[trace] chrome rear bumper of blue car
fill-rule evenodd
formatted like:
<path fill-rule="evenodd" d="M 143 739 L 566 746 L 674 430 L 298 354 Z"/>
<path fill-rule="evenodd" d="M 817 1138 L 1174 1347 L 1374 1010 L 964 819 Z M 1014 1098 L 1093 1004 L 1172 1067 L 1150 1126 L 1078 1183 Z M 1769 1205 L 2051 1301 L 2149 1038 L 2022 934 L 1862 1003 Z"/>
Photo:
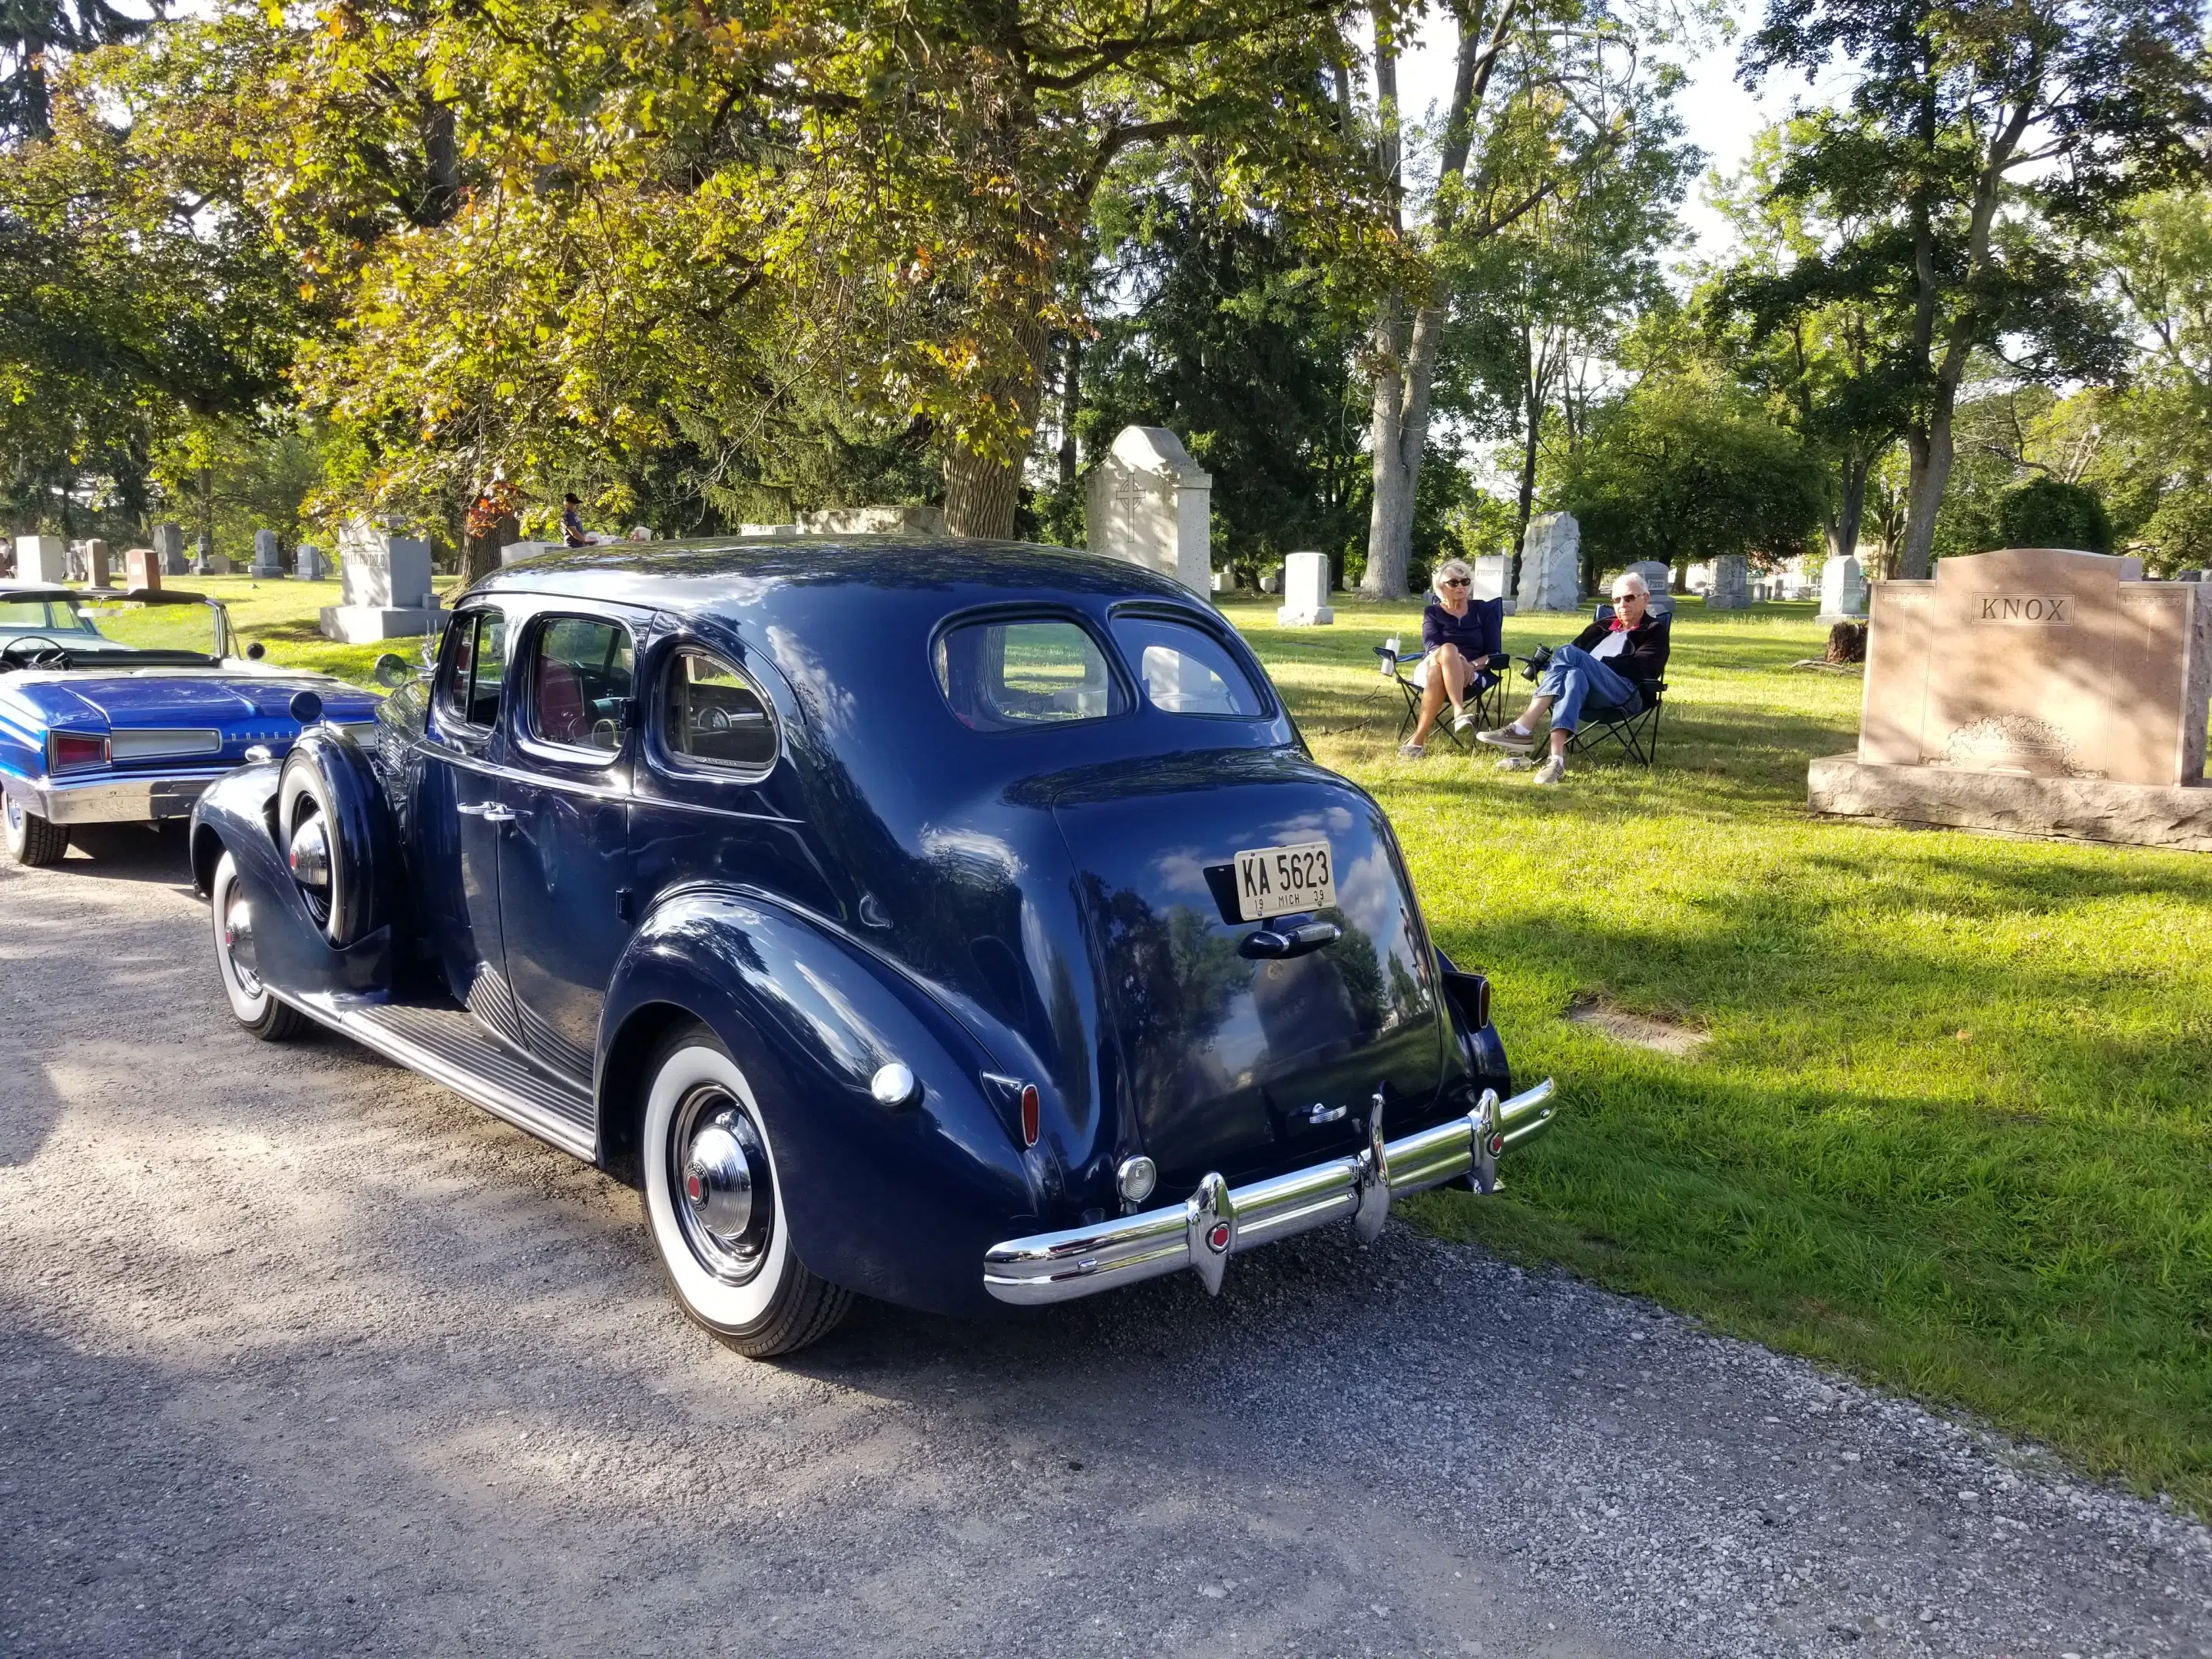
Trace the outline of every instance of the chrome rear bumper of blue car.
<path fill-rule="evenodd" d="M 1183 1203 L 1081 1227 L 1006 1241 L 986 1251 L 983 1281 L 992 1297 L 1011 1304 L 1037 1305 L 1072 1300 L 1189 1267 L 1212 1292 L 1219 1292 L 1229 1256 L 1348 1217 L 1364 1241 L 1380 1235 L 1392 1198 L 1468 1176 L 1479 1192 L 1495 1189 L 1497 1156 L 1542 1132 L 1555 1115 L 1553 1082 L 1548 1079 L 1501 1103 L 1487 1090 L 1472 1113 L 1394 1141 L 1384 1139 L 1379 1096 L 1370 1112 L 1367 1147 L 1357 1154 L 1231 1189 L 1218 1174 L 1208 1174 Z"/>
<path fill-rule="evenodd" d="M 156 821 L 188 817 L 199 796 L 227 768 L 217 767 L 171 773 L 118 775 L 104 770 L 85 777 L 34 780 L 12 777 L 0 781 L 27 809 L 57 824 Z"/>

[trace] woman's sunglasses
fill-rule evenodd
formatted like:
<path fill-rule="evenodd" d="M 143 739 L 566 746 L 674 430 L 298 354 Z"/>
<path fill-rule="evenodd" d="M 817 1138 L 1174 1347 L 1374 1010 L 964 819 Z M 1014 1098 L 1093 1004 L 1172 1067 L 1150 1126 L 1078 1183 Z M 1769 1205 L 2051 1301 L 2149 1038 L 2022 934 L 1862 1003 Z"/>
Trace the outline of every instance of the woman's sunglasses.
<path fill-rule="evenodd" d="M 1446 579 L 1441 585 L 1447 587 L 1466 587 L 1471 586 L 1469 579 L 1462 578 Z"/>

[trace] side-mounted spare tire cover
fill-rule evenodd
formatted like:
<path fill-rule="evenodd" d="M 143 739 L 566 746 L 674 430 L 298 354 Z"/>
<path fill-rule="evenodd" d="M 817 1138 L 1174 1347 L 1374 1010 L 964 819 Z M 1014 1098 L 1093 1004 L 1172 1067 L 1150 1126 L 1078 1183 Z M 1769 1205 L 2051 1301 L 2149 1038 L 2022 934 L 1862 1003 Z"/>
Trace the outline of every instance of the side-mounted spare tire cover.
<path fill-rule="evenodd" d="M 390 894 L 396 872 L 397 842 L 389 809 L 368 759 L 351 737 L 328 725 L 307 727 L 283 763 L 276 805 L 275 836 L 307 906 L 334 948 L 349 947 L 386 924 L 390 914 Z"/>

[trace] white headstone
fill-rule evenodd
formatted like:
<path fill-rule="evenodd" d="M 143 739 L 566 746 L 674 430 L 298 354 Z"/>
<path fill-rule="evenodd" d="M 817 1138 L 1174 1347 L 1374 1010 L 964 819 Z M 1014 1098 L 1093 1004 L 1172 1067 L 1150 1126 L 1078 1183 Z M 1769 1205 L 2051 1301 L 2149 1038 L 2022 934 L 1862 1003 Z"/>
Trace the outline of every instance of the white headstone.
<path fill-rule="evenodd" d="M 1330 593 L 1330 564 L 1327 555 L 1316 551 L 1300 551 L 1289 554 L 1285 562 L 1285 604 L 1277 610 L 1277 620 L 1279 626 L 1331 625 L 1334 621 L 1334 611 L 1328 603 Z"/>
<path fill-rule="evenodd" d="M 1516 598 L 1508 588 L 1511 573 L 1511 559 L 1506 555 L 1479 556 L 1469 562 L 1473 571 L 1471 598 L 1477 599 L 1503 599 L 1504 614 L 1514 614 L 1517 608 Z"/>
<path fill-rule="evenodd" d="M 126 550 L 125 556 L 126 587 L 131 590 L 159 591 L 161 586 L 162 569 L 159 556 L 151 548 L 133 548 Z"/>
<path fill-rule="evenodd" d="M 1632 573 L 1643 576 L 1650 594 L 1649 611 L 1656 615 L 1669 615 L 1675 607 L 1671 590 L 1671 568 L 1661 561 L 1644 561 L 1631 564 L 1624 574 Z"/>
<path fill-rule="evenodd" d="M 1518 612 L 1577 611 L 1580 602 L 1579 571 L 1580 568 L 1579 526 L 1570 513 L 1557 513 L 1532 517 L 1524 540 L 1517 596 Z"/>
<path fill-rule="evenodd" d="M 1815 620 L 1824 624 L 1839 621 L 1863 619 L 1868 615 L 1869 586 L 1856 557 L 1848 555 L 1839 558 L 1830 556 L 1822 571 L 1820 609 Z"/>
<path fill-rule="evenodd" d="M 153 550 L 158 558 L 162 573 L 167 575 L 181 575 L 187 573 L 188 567 L 184 550 L 184 538 L 181 526 L 172 522 L 155 526 L 153 538 Z"/>
<path fill-rule="evenodd" d="M 1195 593 L 1206 593 L 1210 580 L 1210 475 L 1197 466 L 1174 434 L 1160 427 L 1125 428 L 1090 476 L 1087 489 L 1087 544 L 1091 552 L 1124 560 L 1172 577 Z"/>
<path fill-rule="evenodd" d="M 15 538 L 16 575 L 19 581 L 66 586 L 70 580 L 67 543 L 57 536 L 27 535 Z"/>
<path fill-rule="evenodd" d="M 258 578 L 282 578 L 285 575 L 281 557 L 280 538 L 274 530 L 264 528 L 256 531 L 254 536 L 254 556 L 250 574 Z"/>
<path fill-rule="evenodd" d="M 500 549 L 500 560 L 502 566 L 545 552 L 556 550 L 564 546 L 565 543 L 538 540 L 529 540 L 506 544 Z"/>
<path fill-rule="evenodd" d="M 1720 556 L 1713 561 L 1711 582 L 1706 596 L 1707 610 L 1744 609 L 1751 603 L 1747 556 L 1741 555 Z"/>

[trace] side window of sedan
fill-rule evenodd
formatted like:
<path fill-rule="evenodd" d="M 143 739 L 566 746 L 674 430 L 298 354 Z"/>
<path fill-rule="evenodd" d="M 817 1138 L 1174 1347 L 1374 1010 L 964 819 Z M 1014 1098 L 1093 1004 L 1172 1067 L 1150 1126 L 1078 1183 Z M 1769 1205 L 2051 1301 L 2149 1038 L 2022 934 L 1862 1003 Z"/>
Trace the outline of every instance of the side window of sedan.
<path fill-rule="evenodd" d="M 777 738 L 773 717 L 758 691 L 738 670 L 708 652 L 687 648 L 676 651 L 666 672 L 660 737 L 669 756 L 696 766 L 757 778 L 772 768 L 777 754 Z"/>
<path fill-rule="evenodd" d="M 441 712 L 450 719 L 466 726 L 488 730 L 497 723 L 507 664 L 506 622 L 502 612 L 482 608 L 456 617 L 457 641 L 441 680 L 438 702 Z"/>
<path fill-rule="evenodd" d="M 528 665 L 530 734 L 541 743 L 607 756 L 618 750 L 633 687 L 633 647 L 629 631 L 618 623 L 592 618 L 555 617 L 539 626 Z"/>

